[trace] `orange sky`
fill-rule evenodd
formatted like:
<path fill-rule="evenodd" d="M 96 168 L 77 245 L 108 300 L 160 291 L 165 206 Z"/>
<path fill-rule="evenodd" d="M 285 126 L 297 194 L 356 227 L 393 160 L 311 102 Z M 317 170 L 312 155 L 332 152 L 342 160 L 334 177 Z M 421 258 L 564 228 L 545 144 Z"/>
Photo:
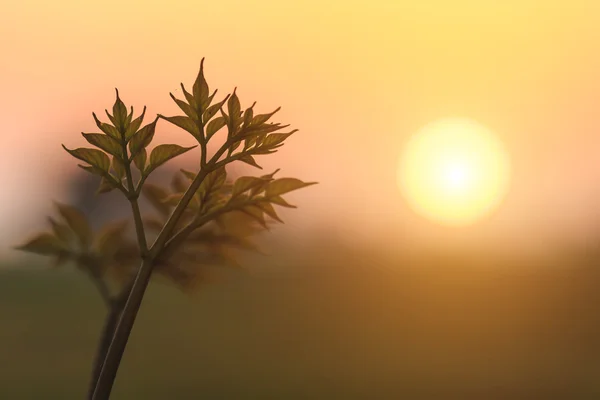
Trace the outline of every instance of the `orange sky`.
<path fill-rule="evenodd" d="M 397 190 L 395 177 L 397 158 L 407 137 L 429 121 L 449 116 L 470 117 L 488 126 L 503 140 L 511 154 L 514 169 L 513 184 L 505 204 L 492 219 L 452 235 L 490 237 L 515 242 L 542 242 L 565 232 L 584 239 L 600 221 L 600 93 L 600 3 L 594 0 L 546 1 L 520 0 L 502 1 L 459 0 L 371 1 L 172 1 L 168 2 L 108 0 L 97 2 L 35 0 L 5 3 L 0 10 L 0 142 L 3 152 L 0 162 L 0 201 L 1 243 L 12 244 L 42 222 L 52 199 L 65 200 L 60 185 L 77 164 L 59 146 L 78 147 L 85 143 L 79 132 L 97 132 L 91 114 L 112 107 L 115 86 L 126 103 L 140 109 L 147 104 L 148 114 L 178 112 L 167 93 L 177 91 L 180 81 L 191 87 L 201 58 L 206 56 L 205 71 L 210 86 L 225 94 L 236 86 L 243 106 L 257 100 L 258 111 L 270 111 L 281 104 L 279 120 L 301 129 L 278 154 L 261 158 L 266 171 L 282 166 L 282 174 L 322 183 L 289 197 L 302 208 L 284 215 L 291 230 L 313 227 L 323 221 L 351 234 L 362 231 L 362 236 L 373 239 L 381 232 L 392 241 L 441 239 L 450 233 L 411 215 Z M 156 142 L 194 143 L 187 135 L 159 121 Z"/>

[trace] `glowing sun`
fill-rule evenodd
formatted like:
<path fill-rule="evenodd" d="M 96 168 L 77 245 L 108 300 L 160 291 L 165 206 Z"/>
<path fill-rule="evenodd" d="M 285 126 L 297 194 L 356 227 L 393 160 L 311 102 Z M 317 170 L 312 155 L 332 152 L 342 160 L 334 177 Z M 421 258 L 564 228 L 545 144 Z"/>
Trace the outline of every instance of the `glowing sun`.
<path fill-rule="evenodd" d="M 398 169 L 398 183 L 411 208 L 420 215 L 446 225 L 469 225 L 489 214 L 500 204 L 507 192 L 510 178 L 510 159 L 501 141 L 483 126 L 470 120 L 457 118 L 441 120 L 425 126 L 408 141 L 400 158 Z"/>

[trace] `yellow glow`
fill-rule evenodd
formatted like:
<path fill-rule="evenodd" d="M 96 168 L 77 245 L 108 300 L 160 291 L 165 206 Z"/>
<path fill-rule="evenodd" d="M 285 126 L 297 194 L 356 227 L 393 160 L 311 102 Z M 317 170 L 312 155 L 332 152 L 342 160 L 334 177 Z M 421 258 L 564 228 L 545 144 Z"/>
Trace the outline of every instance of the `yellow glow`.
<path fill-rule="evenodd" d="M 408 141 L 400 160 L 398 175 L 399 185 L 410 206 L 415 212 L 432 220 L 448 225 L 464 225 L 471 224 L 494 210 L 505 196 L 508 186 L 510 174 L 510 165 L 509 158 L 500 141 L 486 128 L 472 121 L 465 119 L 447 119 L 427 125 Z"/>

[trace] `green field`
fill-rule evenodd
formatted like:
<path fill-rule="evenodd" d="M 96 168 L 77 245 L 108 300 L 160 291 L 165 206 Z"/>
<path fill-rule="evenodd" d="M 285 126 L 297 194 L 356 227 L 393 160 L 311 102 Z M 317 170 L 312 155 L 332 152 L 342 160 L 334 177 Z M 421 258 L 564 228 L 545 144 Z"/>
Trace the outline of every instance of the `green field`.
<path fill-rule="evenodd" d="M 448 260 L 428 261 L 414 269 L 405 261 L 352 254 L 314 253 L 301 260 L 275 262 L 268 272 L 248 274 L 205 287 L 194 296 L 185 296 L 169 286 L 153 284 L 141 309 L 113 393 L 113 399 L 399 399 L 600 399 L 600 273 L 594 267 L 551 268 L 475 267 Z M 34 270 L 11 270 L 0 272 L 0 399 L 83 399 L 105 309 L 91 283 L 74 272 Z"/>

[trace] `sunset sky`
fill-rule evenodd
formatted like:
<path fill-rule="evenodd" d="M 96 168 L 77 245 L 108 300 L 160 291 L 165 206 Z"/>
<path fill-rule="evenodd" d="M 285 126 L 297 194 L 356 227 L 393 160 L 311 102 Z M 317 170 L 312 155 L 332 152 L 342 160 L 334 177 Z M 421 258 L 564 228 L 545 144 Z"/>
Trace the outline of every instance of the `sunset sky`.
<path fill-rule="evenodd" d="M 139 112 L 147 104 L 147 115 L 179 113 L 168 92 L 180 96 L 179 82 L 191 87 L 203 56 L 209 87 L 219 89 L 218 99 L 236 88 L 243 107 L 257 101 L 256 111 L 265 112 L 283 106 L 276 120 L 300 129 L 278 153 L 258 159 L 267 172 L 282 167 L 280 174 L 321 183 L 288 196 L 300 209 L 282 213 L 289 231 L 299 235 L 321 225 L 331 226 L 342 234 L 362 240 L 385 240 L 391 243 L 435 243 L 449 238 L 482 238 L 509 246 L 542 244 L 564 239 L 576 242 L 600 237 L 600 2 L 593 0 L 548 1 L 534 0 L 305 1 L 144 1 L 104 0 L 100 2 L 20 0 L 0 5 L 0 146 L 0 224 L 1 253 L 40 226 L 51 209 L 51 199 L 67 201 L 62 187 L 78 163 L 59 146 L 78 147 L 86 144 L 79 132 L 97 132 L 91 113 L 101 114 L 114 103 L 114 88 L 118 87 L 123 100 Z M 467 229 L 441 228 L 411 213 L 396 186 L 396 168 L 403 145 L 414 132 L 431 121 L 454 116 L 471 118 L 488 127 L 501 139 L 511 155 L 513 174 L 508 196 L 495 215 Z M 190 136 L 161 121 L 157 127 L 156 143 L 194 144 Z"/>

